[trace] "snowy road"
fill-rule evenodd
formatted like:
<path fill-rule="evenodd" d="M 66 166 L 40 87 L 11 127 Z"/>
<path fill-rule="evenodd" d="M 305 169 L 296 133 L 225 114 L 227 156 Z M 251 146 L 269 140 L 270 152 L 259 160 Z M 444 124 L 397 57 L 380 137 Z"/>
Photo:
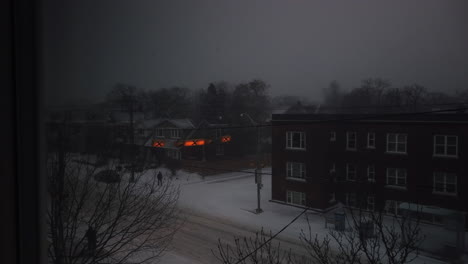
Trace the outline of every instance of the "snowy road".
<path fill-rule="evenodd" d="M 216 252 L 219 237 L 224 242 L 232 243 L 234 237 L 251 237 L 255 236 L 255 230 L 251 230 L 247 227 L 228 222 L 224 219 L 219 219 L 211 216 L 192 213 L 188 215 L 185 224 L 177 233 L 172 244 L 169 255 L 164 257 L 161 263 L 170 263 L 174 259 L 174 255 L 178 255 L 177 262 L 172 263 L 220 263 L 212 253 L 211 249 Z M 293 252 L 305 254 L 297 242 L 291 241 L 286 241 L 282 239 L 278 241 L 286 248 L 292 248 Z"/>
<path fill-rule="evenodd" d="M 160 263 L 221 263 L 212 255 L 212 250 L 216 251 L 219 237 L 226 243 L 233 243 L 235 237 L 253 237 L 263 226 L 266 231 L 272 230 L 274 232 L 291 220 L 302 209 L 286 207 L 287 216 L 271 215 L 272 207 L 285 207 L 277 204 L 272 205 L 268 200 L 271 196 L 269 186 L 263 190 L 262 205 L 265 210 L 263 214 L 257 215 L 252 213 L 256 198 L 255 187 L 253 183 L 253 175 L 243 173 L 229 173 L 216 177 L 208 177 L 203 180 L 197 179 L 181 180 L 181 189 L 180 205 L 186 216 L 185 223 L 175 236 L 169 252 L 161 259 Z M 297 226 L 293 236 L 280 236 L 274 244 L 281 242 L 283 248 L 292 248 L 293 252 L 301 254 L 306 254 L 299 245 Z M 269 177 L 265 177 L 267 181 L 269 184 Z"/>

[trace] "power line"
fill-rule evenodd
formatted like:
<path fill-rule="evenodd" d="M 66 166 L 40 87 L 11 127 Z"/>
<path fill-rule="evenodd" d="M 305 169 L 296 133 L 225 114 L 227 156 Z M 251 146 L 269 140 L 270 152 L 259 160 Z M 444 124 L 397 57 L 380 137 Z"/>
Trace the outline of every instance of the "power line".
<path fill-rule="evenodd" d="M 291 221 L 285 226 L 280 230 L 255 249 L 245 256 L 236 262 L 235 264 L 238 264 L 242 262 L 257 251 L 279 235 L 281 233 L 293 223 L 307 211 L 310 209 L 307 206 L 304 210 Z"/>

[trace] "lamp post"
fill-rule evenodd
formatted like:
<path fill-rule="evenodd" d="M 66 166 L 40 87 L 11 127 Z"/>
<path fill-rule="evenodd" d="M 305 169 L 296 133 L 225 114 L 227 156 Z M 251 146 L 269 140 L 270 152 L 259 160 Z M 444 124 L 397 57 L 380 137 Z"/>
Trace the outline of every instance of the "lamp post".
<path fill-rule="evenodd" d="M 257 139 L 256 140 L 257 146 L 256 155 L 257 153 L 256 162 L 255 177 L 255 181 L 257 185 L 257 209 L 255 210 L 257 214 L 263 212 L 260 205 L 261 196 L 260 191 L 262 187 L 262 168 L 260 162 L 261 162 L 260 143 L 260 136 L 258 123 L 253 120 L 247 113 L 241 113 L 240 116 L 242 117 L 246 116 L 249 120 L 256 128 L 256 135 Z"/>

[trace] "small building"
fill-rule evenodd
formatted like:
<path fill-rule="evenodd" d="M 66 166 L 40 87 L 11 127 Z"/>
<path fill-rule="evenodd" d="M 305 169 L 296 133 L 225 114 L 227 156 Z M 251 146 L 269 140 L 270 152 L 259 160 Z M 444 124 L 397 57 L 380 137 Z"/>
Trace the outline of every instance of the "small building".
<path fill-rule="evenodd" d="M 163 157 L 169 157 L 175 159 L 200 160 L 214 159 L 224 156 L 229 145 L 231 139 L 227 132 L 228 124 L 213 124 L 203 121 L 196 126 L 188 119 L 161 119 L 143 123 L 146 124 L 145 131 L 150 131 L 151 135 L 146 140 L 144 144 L 145 148 L 150 148 L 150 152 L 159 159 Z"/>

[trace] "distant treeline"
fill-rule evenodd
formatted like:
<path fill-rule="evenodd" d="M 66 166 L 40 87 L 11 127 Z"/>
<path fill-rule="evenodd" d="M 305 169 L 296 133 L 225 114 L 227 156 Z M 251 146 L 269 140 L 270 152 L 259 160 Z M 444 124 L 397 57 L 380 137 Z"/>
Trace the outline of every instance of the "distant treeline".
<path fill-rule="evenodd" d="M 423 86 L 418 84 L 414 84 L 401 87 L 393 87 L 390 81 L 379 78 L 370 78 L 362 81 L 360 86 L 347 91 L 343 90 L 337 81 L 332 81 L 328 87 L 323 90 L 324 94 L 324 99 L 321 109 L 322 112 L 339 113 L 373 113 L 396 112 L 410 112 L 454 108 L 460 107 L 468 103 L 468 89 L 451 93 L 446 93 L 442 91 L 432 92 L 427 89 Z"/>

